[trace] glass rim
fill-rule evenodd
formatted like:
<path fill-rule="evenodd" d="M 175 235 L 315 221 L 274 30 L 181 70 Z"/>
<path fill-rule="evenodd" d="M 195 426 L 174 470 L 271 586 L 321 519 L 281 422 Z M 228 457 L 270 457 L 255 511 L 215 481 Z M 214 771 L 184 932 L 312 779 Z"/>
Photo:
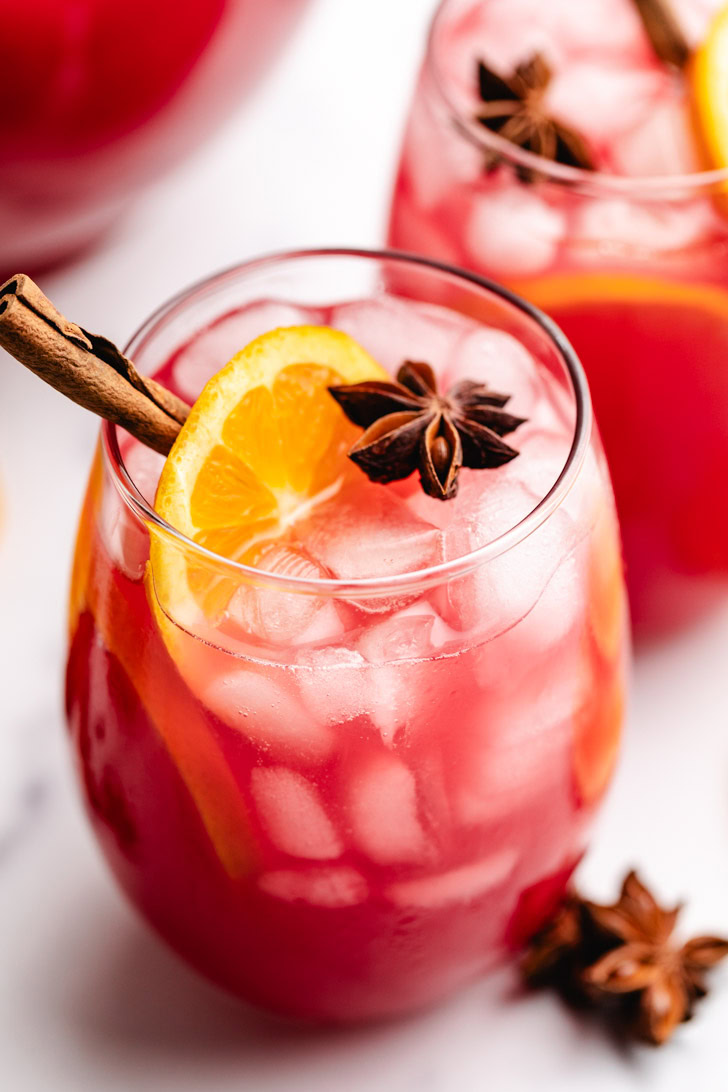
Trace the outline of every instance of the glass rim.
<path fill-rule="evenodd" d="M 494 151 L 507 163 L 531 169 L 549 180 L 616 196 L 674 200 L 676 195 L 717 188 L 728 183 L 728 167 L 703 169 L 682 174 L 664 174 L 640 176 L 619 175 L 605 171 L 594 171 L 559 163 L 520 148 L 478 124 L 474 117 L 465 115 L 449 93 L 448 84 L 437 61 L 436 37 L 450 7 L 454 0 L 439 0 L 427 32 L 424 65 L 431 74 L 438 96 L 446 108 L 451 122 L 459 135 L 485 151 Z M 488 0 L 473 0 L 485 4 Z"/>
<path fill-rule="evenodd" d="M 124 462 L 119 446 L 117 426 L 106 420 L 101 425 L 101 449 L 114 484 L 126 504 L 141 522 L 211 565 L 221 567 L 256 585 L 306 594 L 354 598 L 369 598 L 434 586 L 450 578 L 467 574 L 519 544 L 538 528 L 559 508 L 575 481 L 585 459 L 592 433 L 593 411 L 586 375 L 576 353 L 557 325 L 540 310 L 506 288 L 479 275 L 424 256 L 396 250 L 334 247 L 273 252 L 226 268 L 183 289 L 157 308 L 132 335 L 123 351 L 132 358 L 165 324 L 202 292 L 207 293 L 245 273 L 301 259 L 332 258 L 360 258 L 366 261 L 399 263 L 440 273 L 501 299 L 537 324 L 557 351 L 570 380 L 575 403 L 574 435 L 565 463 L 551 488 L 521 521 L 474 551 L 414 572 L 371 577 L 310 579 L 278 575 L 224 557 L 202 546 L 166 522 L 139 491 Z"/>

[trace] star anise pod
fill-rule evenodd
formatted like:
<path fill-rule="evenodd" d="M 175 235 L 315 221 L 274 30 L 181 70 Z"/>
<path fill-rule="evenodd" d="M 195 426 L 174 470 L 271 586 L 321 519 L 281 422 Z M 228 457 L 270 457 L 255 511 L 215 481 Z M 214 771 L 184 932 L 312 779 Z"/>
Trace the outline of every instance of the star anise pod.
<path fill-rule="evenodd" d="M 666 1042 L 680 1023 L 691 1018 L 696 1001 L 707 994 L 705 973 L 728 955 L 728 940 L 710 936 L 698 937 L 681 945 L 672 939 L 679 908 L 664 910 L 633 871 L 624 880 L 619 900 L 613 905 L 598 905 L 571 894 L 554 919 L 531 940 L 521 968 L 528 985 L 554 987 L 570 1003 L 590 1007 L 630 1035 L 657 1045 Z"/>
<path fill-rule="evenodd" d="M 598 995 L 630 995 L 634 1003 L 631 1022 L 633 1030 L 640 1038 L 658 1045 L 669 1039 L 678 1024 L 691 1018 L 695 1002 L 706 994 L 705 973 L 728 955 L 728 941 L 718 937 L 702 936 L 680 945 L 673 938 L 673 932 L 681 907 L 665 911 L 633 871 L 625 879 L 619 901 L 611 907 L 587 903 L 588 913 L 597 927 L 617 941 L 617 945 L 583 973 L 584 984 Z"/>
<path fill-rule="evenodd" d="M 418 469 L 423 490 L 429 495 L 444 500 L 454 497 L 457 492 L 460 466 L 479 469 L 499 467 L 519 454 L 501 438 L 523 424 L 525 419 L 510 414 L 503 409 L 511 396 L 494 392 L 484 384 L 466 380 L 460 381 L 445 396 L 438 393 L 435 375 L 429 363 L 405 361 L 397 373 L 397 382 L 376 381 L 329 387 L 330 392 L 352 422 L 364 428 L 365 432 L 348 452 L 349 456 L 374 482 L 386 483 L 407 477 Z"/>
<path fill-rule="evenodd" d="M 583 904 L 577 895 L 570 895 L 559 908 L 552 920 L 548 923 L 532 938 L 521 963 L 521 971 L 527 983 L 533 986 L 553 986 L 578 1001 L 580 983 L 575 977 L 580 959 L 584 958 L 586 936 Z"/>
<path fill-rule="evenodd" d="M 478 61 L 478 88 L 483 104 L 477 115 L 477 121 L 490 131 L 523 149 L 543 158 L 566 165 L 592 170 L 596 167 L 588 144 L 578 132 L 549 115 L 544 106 L 544 99 L 552 74 L 549 65 L 540 53 L 518 65 L 512 74 L 505 76 L 497 74 L 482 61 Z M 524 181 L 534 181 L 540 175 L 530 168 L 519 167 L 517 172 Z M 488 155 L 487 166 L 491 171 L 502 158 L 494 152 Z"/>

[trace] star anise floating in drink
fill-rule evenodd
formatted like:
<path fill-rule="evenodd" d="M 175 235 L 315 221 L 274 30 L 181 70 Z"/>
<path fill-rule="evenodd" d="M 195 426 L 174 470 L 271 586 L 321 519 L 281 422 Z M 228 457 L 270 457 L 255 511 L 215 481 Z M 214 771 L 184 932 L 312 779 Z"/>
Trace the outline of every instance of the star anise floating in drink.
<path fill-rule="evenodd" d="M 594 157 L 587 141 L 581 133 L 551 115 L 546 106 L 546 94 L 552 78 L 551 68 L 543 55 L 536 53 L 506 74 L 498 74 L 481 59 L 477 67 L 477 86 L 482 104 L 476 114 L 477 122 L 501 138 L 544 159 L 585 170 L 595 170 Z M 662 62 L 674 68 L 683 68 L 691 56 L 688 44 L 668 0 L 632 0 L 655 53 Z M 536 182 L 542 175 L 535 169 L 518 165 L 515 173 L 525 182 Z M 486 155 L 486 169 L 493 170 L 502 160 L 502 156 L 493 148 Z"/>
<path fill-rule="evenodd" d="M 659 1046 L 668 1040 L 680 1023 L 692 1018 L 695 1003 L 707 993 L 705 974 L 728 955 L 728 939 L 703 935 L 681 944 L 672 937 L 680 907 L 665 911 L 633 871 L 626 875 L 618 901 L 611 905 L 598 905 L 571 894 L 554 918 L 531 942 L 521 965 L 525 980 L 532 986 L 554 986 L 569 1003 L 588 1007 L 602 1014 L 627 1035 Z"/>
<path fill-rule="evenodd" d="M 554 118 L 546 110 L 544 100 L 552 75 L 549 65 L 541 54 L 536 54 L 520 65 L 509 75 L 499 75 L 482 61 L 478 61 L 478 88 L 483 104 L 477 114 L 477 121 L 491 132 L 523 149 L 548 160 L 588 170 L 594 170 L 594 161 L 587 142 L 578 132 Z M 539 173 L 520 166 L 518 173 L 525 181 L 534 181 Z M 495 151 L 488 155 L 487 167 L 492 170 L 500 161 L 500 157 Z"/>
<path fill-rule="evenodd" d="M 371 381 L 352 385 L 333 386 L 328 389 L 351 421 L 366 430 L 349 451 L 349 456 L 373 481 L 384 483 L 406 478 L 415 470 L 419 471 L 422 488 L 429 495 L 446 501 L 457 494 L 459 469 L 463 466 L 479 469 L 499 467 L 517 456 L 519 452 L 501 439 L 526 421 L 503 410 L 511 396 L 497 393 L 482 383 L 464 380 L 452 387 L 446 396 L 438 393 L 436 377 L 429 363 L 406 361 L 399 369 L 396 382 Z"/>

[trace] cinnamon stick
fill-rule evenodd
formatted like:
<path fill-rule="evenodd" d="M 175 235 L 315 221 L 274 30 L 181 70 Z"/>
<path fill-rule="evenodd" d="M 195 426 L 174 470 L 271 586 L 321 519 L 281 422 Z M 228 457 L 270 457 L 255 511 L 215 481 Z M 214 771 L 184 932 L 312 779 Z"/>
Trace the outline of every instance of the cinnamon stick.
<path fill-rule="evenodd" d="M 64 318 L 28 275 L 18 274 L 0 286 L 0 346 L 42 379 L 78 404 L 124 428 L 139 440 L 161 454 L 167 455 L 189 412 L 189 406 L 156 381 L 140 375 L 131 361 L 108 339 L 93 334 Z"/>
<path fill-rule="evenodd" d="M 655 52 L 662 61 L 678 68 L 684 67 L 690 57 L 690 50 L 687 42 L 668 0 L 633 0 Z"/>

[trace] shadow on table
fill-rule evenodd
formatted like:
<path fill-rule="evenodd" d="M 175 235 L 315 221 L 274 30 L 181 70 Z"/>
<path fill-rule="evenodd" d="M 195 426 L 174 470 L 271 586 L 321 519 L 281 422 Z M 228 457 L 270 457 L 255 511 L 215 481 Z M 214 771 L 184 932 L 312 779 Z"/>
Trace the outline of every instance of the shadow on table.
<path fill-rule="evenodd" d="M 496 1075 L 494 1087 L 506 1087 L 506 1077 L 523 1069 L 528 1081 L 544 1067 L 554 1077 L 561 1073 L 564 1055 L 590 1070 L 596 1052 L 624 1076 L 633 1069 L 635 1059 L 608 1047 L 601 1031 L 569 1013 L 548 994 L 521 995 L 512 972 L 497 972 L 437 1008 L 397 1021 L 355 1028 L 315 1028 L 282 1023 L 236 1001 L 194 974 L 116 902 L 90 899 L 72 919 L 59 922 L 56 934 L 68 947 L 72 972 L 65 982 L 53 981 L 36 993 L 36 1002 L 52 1008 L 52 1019 L 84 1073 L 104 1075 L 104 1087 L 126 1089 L 132 1076 L 136 1090 L 176 1088 L 231 1087 L 281 1089 L 313 1087 L 360 1092 L 373 1088 L 426 1091 L 450 1087 L 453 1065 L 465 1065 L 476 1084 L 484 1074 Z M 524 1055 L 523 1041 L 532 1041 L 536 1047 Z M 534 1087 L 516 1082 L 513 1087 Z"/>
<path fill-rule="evenodd" d="M 273 1070 L 279 1075 L 296 1072 L 296 1067 L 307 1063 L 335 1064 L 337 1057 L 378 1048 L 399 1050 L 427 1034 L 426 1027 L 442 1018 L 443 1007 L 413 1017 L 353 1028 L 319 1027 L 290 1023 L 270 1017 L 224 993 L 198 976 L 130 915 L 114 915 L 110 922 L 86 921 L 87 941 L 85 947 L 74 938 L 70 942 L 83 956 L 71 981 L 47 998 L 83 1054 L 112 1057 L 122 1069 L 160 1065 L 203 1072 L 214 1062 L 214 1069 L 238 1067 L 249 1076 Z M 73 928 L 83 935 L 84 921 L 76 921 Z"/>

